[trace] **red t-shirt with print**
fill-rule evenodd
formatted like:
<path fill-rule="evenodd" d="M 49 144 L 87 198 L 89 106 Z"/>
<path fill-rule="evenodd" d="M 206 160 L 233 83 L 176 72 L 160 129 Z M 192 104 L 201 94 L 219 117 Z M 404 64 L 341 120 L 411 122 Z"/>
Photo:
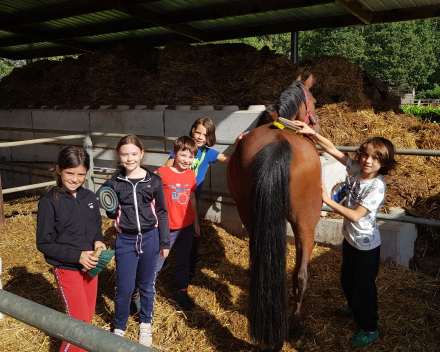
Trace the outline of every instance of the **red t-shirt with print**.
<path fill-rule="evenodd" d="M 173 230 L 180 229 L 188 226 L 193 223 L 195 217 L 195 213 L 191 208 L 190 193 L 198 188 L 194 171 L 187 169 L 182 173 L 173 172 L 170 167 L 162 167 L 157 170 L 161 175 L 164 188 L 165 198 L 168 215 L 170 229 Z"/>

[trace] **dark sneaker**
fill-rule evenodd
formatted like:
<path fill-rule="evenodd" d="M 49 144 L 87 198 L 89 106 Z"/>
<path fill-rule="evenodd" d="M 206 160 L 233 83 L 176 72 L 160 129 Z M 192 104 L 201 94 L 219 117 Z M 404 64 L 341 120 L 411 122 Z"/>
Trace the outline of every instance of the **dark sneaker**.
<path fill-rule="evenodd" d="M 191 309 L 195 307 L 195 304 L 188 295 L 186 291 L 179 290 L 173 295 L 172 299 L 176 302 L 177 302 L 179 306 L 183 309 Z"/>
<path fill-rule="evenodd" d="M 346 306 L 345 308 L 335 311 L 335 316 L 343 318 L 352 318 L 354 317 L 353 312 L 349 306 Z"/>
<path fill-rule="evenodd" d="M 134 314 L 139 313 L 141 310 L 140 295 L 139 290 L 137 287 L 136 290 L 135 294 L 133 294 L 132 299 L 130 303 L 130 309 L 133 315 Z"/>
<path fill-rule="evenodd" d="M 377 329 L 373 334 L 369 334 L 371 333 L 365 331 L 361 331 L 351 337 L 349 341 L 351 345 L 355 346 L 356 347 L 364 347 L 368 346 L 379 339 L 379 334 Z"/>

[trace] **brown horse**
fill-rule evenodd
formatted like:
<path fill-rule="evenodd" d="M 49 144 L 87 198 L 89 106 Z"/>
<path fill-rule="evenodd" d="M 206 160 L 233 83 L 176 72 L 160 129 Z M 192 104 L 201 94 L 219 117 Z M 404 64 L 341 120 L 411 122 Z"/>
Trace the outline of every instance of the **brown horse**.
<path fill-rule="evenodd" d="M 279 351 L 287 338 L 298 339 L 301 333 L 300 311 L 308 280 L 307 267 L 314 244 L 314 231 L 319 219 L 322 204 L 321 191 L 321 166 L 316 147 L 308 137 L 274 126 L 274 120 L 278 120 L 278 116 L 293 120 L 307 121 L 312 126 L 316 124 L 317 117 L 313 114 L 315 100 L 309 90 L 314 81 L 311 75 L 303 84 L 299 78 L 283 92 L 275 105 L 261 114 L 257 127 L 242 138 L 238 144 L 228 164 L 227 177 L 229 190 L 237 206 L 240 217 L 250 236 L 250 292 L 248 316 L 251 336 L 262 348 Z M 295 234 L 296 262 L 293 275 L 294 309 L 292 323 L 289 330 L 287 313 L 286 264 L 286 220 L 290 223 Z"/>

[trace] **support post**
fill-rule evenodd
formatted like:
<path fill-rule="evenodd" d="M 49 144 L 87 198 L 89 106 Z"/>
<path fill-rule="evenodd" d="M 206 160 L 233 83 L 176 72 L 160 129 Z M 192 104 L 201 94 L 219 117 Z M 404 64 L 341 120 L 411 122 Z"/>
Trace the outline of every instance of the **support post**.
<path fill-rule="evenodd" d="M 1 181 L 1 174 L 0 177 L 0 226 L 4 225 L 5 223 L 4 208 L 3 197 L 3 193 Z M 0 271 L 1 269 L 1 261 L 0 263 Z M 0 278 L 1 276 L 1 270 L 0 272 Z M 0 284 L 0 289 L 1 287 L 1 282 Z"/>
<path fill-rule="evenodd" d="M 291 59 L 293 62 L 294 63 L 298 63 L 298 31 L 293 31 L 295 32 L 291 32 Z"/>
<path fill-rule="evenodd" d="M 94 185 L 92 175 L 94 167 L 93 158 L 93 147 L 92 140 L 90 135 L 91 131 L 85 131 L 86 136 L 84 138 L 83 146 L 89 155 L 90 159 L 90 167 L 87 173 L 86 177 L 85 188 L 89 189 L 90 191 L 94 192 Z"/>

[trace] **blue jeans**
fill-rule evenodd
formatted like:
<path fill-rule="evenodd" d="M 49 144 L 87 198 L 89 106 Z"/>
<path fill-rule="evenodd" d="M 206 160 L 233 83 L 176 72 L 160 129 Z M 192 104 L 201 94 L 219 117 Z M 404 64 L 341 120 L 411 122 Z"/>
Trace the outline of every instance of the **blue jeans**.
<path fill-rule="evenodd" d="M 157 228 L 138 236 L 118 233 L 114 245 L 115 250 L 116 272 L 117 283 L 116 283 L 115 306 L 115 314 L 114 327 L 125 331 L 130 311 L 130 303 L 135 284 L 136 276 L 137 276 L 141 302 L 140 321 L 143 323 L 151 323 L 154 313 L 155 287 L 155 274 L 157 259 L 159 256 L 159 236 Z"/>
<path fill-rule="evenodd" d="M 175 290 L 188 288 L 189 280 L 190 256 L 193 242 L 194 230 L 194 225 L 192 224 L 188 226 L 181 229 L 173 230 L 170 231 L 170 250 L 175 242 L 177 246 L 176 257 Z M 156 272 L 157 274 L 161 269 L 165 260 L 166 259 L 159 256 L 157 261 Z"/>

